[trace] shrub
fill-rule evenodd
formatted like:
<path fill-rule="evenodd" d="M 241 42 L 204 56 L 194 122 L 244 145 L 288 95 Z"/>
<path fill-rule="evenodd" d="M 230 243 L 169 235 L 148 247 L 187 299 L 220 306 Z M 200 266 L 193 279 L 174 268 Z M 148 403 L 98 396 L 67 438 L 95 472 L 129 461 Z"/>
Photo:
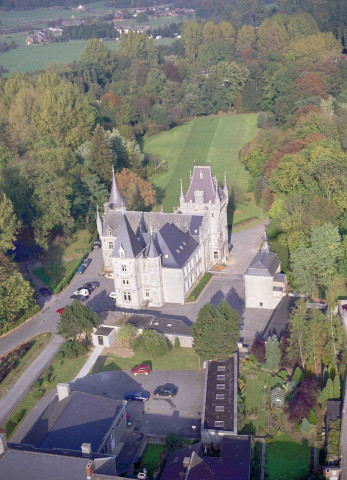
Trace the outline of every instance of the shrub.
<path fill-rule="evenodd" d="M 281 369 L 280 373 L 279 371 L 277 375 L 283 379 L 284 381 L 288 378 L 289 374 L 284 368 L 282 371 Z"/>
<path fill-rule="evenodd" d="M 308 420 L 306 419 L 308 418 L 303 418 L 303 419 L 300 425 L 300 431 L 302 435 L 306 435 L 308 433 L 309 427 L 310 425 Z"/>
<path fill-rule="evenodd" d="M 294 372 L 292 380 L 298 384 L 302 381 L 304 377 L 304 373 L 303 372 L 300 368 L 301 367 L 297 367 Z"/>
<path fill-rule="evenodd" d="M 263 340 L 256 340 L 253 344 L 251 351 L 253 354 L 257 362 L 264 364 L 266 360 L 265 341 Z"/>
<path fill-rule="evenodd" d="M 174 348 L 180 348 L 180 341 L 178 337 L 175 337 L 174 346 Z"/>
<path fill-rule="evenodd" d="M 87 350 L 85 346 L 76 341 L 67 341 L 62 345 L 61 350 L 66 357 L 70 359 L 78 357 L 86 353 L 86 349 Z"/>
<path fill-rule="evenodd" d="M 310 424 L 315 425 L 317 424 L 317 419 L 316 414 L 314 410 L 311 410 L 310 414 L 309 415 L 308 420 Z"/>
<path fill-rule="evenodd" d="M 145 330 L 141 335 L 137 337 L 134 343 L 134 351 L 138 352 L 154 357 L 158 357 L 163 355 L 169 351 L 170 347 L 169 343 L 165 337 L 159 333 L 154 330 Z"/>
<path fill-rule="evenodd" d="M 19 411 L 14 415 L 13 420 L 14 423 L 17 424 L 21 421 L 25 414 L 25 409 L 24 411 L 23 409 Z"/>
<path fill-rule="evenodd" d="M 45 393 L 45 389 L 44 388 L 40 388 L 36 390 L 32 394 L 34 398 L 38 400 L 42 398 L 43 397 Z"/>
<path fill-rule="evenodd" d="M 123 347 L 128 348 L 132 348 L 133 346 L 138 332 L 136 328 L 133 325 L 127 324 L 122 327 L 119 330 L 116 337 L 119 342 Z"/>

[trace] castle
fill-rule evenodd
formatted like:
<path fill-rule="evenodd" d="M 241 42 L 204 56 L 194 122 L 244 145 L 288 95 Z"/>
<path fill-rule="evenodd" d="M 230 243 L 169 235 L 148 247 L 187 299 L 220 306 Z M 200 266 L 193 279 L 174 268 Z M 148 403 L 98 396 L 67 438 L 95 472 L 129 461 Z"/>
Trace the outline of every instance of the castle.
<path fill-rule="evenodd" d="M 187 192 L 184 196 L 181 180 L 180 205 L 173 213 L 126 211 L 126 203 L 119 189 L 113 171 L 112 184 L 109 200 L 104 206 L 104 215 L 97 214 L 97 226 L 102 248 L 104 270 L 113 273 L 117 307 L 128 308 L 160 307 L 165 303 L 183 304 L 186 297 L 202 275 L 218 262 L 225 262 L 228 255 L 228 240 L 227 217 L 228 191 L 225 177 L 223 189 L 219 186 L 209 166 L 195 166 Z"/>

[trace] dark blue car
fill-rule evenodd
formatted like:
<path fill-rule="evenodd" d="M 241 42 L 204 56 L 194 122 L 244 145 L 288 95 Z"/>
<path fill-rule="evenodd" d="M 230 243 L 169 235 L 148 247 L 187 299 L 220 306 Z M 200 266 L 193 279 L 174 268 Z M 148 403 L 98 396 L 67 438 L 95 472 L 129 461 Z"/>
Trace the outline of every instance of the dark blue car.
<path fill-rule="evenodd" d="M 125 395 L 125 399 L 133 401 L 134 400 L 140 401 L 144 402 L 149 400 L 150 394 L 145 392 L 140 391 L 137 391 L 133 392 L 127 392 Z"/>

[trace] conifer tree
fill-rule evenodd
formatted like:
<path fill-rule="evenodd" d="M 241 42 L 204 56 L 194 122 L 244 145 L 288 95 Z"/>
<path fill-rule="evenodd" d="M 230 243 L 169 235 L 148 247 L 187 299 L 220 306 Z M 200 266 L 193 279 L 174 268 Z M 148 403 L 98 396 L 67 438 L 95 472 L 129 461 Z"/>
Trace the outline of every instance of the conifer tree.
<path fill-rule="evenodd" d="M 337 375 L 336 375 L 333 382 L 333 398 L 336 399 L 340 399 L 341 393 L 340 377 Z"/>

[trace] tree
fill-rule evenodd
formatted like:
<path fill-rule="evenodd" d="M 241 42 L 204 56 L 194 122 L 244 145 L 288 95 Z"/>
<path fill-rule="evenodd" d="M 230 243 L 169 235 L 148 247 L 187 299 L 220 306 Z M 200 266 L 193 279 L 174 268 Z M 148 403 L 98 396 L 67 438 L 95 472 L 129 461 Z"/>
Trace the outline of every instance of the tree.
<path fill-rule="evenodd" d="M 60 317 L 57 327 L 57 333 L 61 335 L 68 340 L 71 339 L 75 340 L 84 334 L 88 337 L 90 336 L 94 328 L 100 324 L 100 317 L 88 306 L 83 306 L 78 300 L 74 299 L 71 304 L 66 306 Z"/>
<path fill-rule="evenodd" d="M 182 41 L 184 45 L 186 56 L 190 61 L 194 61 L 197 57 L 199 49 L 202 39 L 202 28 L 199 23 L 194 21 L 195 22 L 184 22 L 182 29 Z"/>
<path fill-rule="evenodd" d="M 149 330 L 144 330 L 142 334 L 136 338 L 133 348 L 135 352 L 139 352 L 143 354 L 147 355 L 151 357 L 157 357 L 161 356 L 165 354 L 169 351 L 170 347 L 169 343 L 165 337 L 157 331 L 148 329 Z"/>
<path fill-rule="evenodd" d="M 265 344 L 266 352 L 266 368 L 271 371 L 273 372 L 278 371 L 279 367 L 280 357 L 280 351 L 278 338 L 275 334 L 273 335 L 268 337 Z"/>
<path fill-rule="evenodd" d="M 137 209 L 139 210 L 143 207 L 147 207 L 155 203 L 156 199 L 156 194 L 151 182 L 143 179 L 134 173 L 127 169 L 123 169 L 122 171 L 116 174 L 117 182 L 119 188 L 121 192 L 128 204 L 128 209 Z"/>
<path fill-rule="evenodd" d="M 289 417 L 291 421 L 296 422 L 300 422 L 304 417 L 308 417 L 310 412 L 314 407 L 316 403 L 317 394 L 319 390 L 319 384 L 314 378 L 310 377 L 305 377 L 299 386 L 297 390 L 294 398 L 290 405 L 289 410 Z"/>
<path fill-rule="evenodd" d="M 289 342 L 289 349 L 288 349 L 290 357 L 299 361 L 303 369 L 305 372 L 307 358 L 308 354 L 307 337 L 308 330 L 307 327 L 307 318 L 306 301 L 303 299 L 299 299 L 296 303 L 290 315 L 289 326 L 290 337 Z"/>
<path fill-rule="evenodd" d="M 238 52 L 241 52 L 249 48 L 250 48 L 254 45 L 256 38 L 255 32 L 253 27 L 249 25 L 243 25 L 238 31 L 237 35 L 236 46 Z"/>
<path fill-rule="evenodd" d="M 340 378 L 338 375 L 336 375 L 333 382 L 333 398 L 336 399 L 340 399 L 341 395 L 341 391 Z"/>
<path fill-rule="evenodd" d="M 13 205 L 11 201 L 7 197 L 5 194 L 0 192 L 0 252 L 6 253 L 8 249 L 13 249 L 14 245 L 13 243 L 16 239 L 16 235 L 20 228 L 21 224 L 18 220 L 14 211 Z"/>
<path fill-rule="evenodd" d="M 235 62 L 228 63 L 226 62 L 220 62 L 216 65 L 210 68 L 211 74 L 215 73 L 221 80 L 223 86 L 224 94 L 228 103 L 230 108 L 240 93 L 247 80 L 249 76 L 249 72 L 247 68 L 238 66 Z"/>
<path fill-rule="evenodd" d="M 15 263 L 10 261 L 1 251 L 0 254 L 0 328 L 9 324 L 14 324 L 16 319 L 27 309 L 33 304 L 33 297 L 34 291 L 30 284 L 22 275 L 19 271 Z"/>
<path fill-rule="evenodd" d="M 262 364 L 264 364 L 266 360 L 266 358 L 265 341 L 261 339 L 262 340 L 255 340 L 252 347 L 251 351 L 254 355 L 256 359 L 256 361 Z"/>
<path fill-rule="evenodd" d="M 328 378 L 326 386 L 327 394 L 328 401 L 329 400 L 334 398 L 334 393 L 333 382 L 331 378 Z"/>
<path fill-rule="evenodd" d="M 297 367 L 294 372 L 292 379 L 296 384 L 300 384 L 304 377 L 304 372 L 299 368 L 301 367 Z"/>
<path fill-rule="evenodd" d="M 197 354 L 204 360 L 210 360 L 218 358 L 225 358 L 234 354 L 239 340 L 239 327 L 241 320 L 239 313 L 231 308 L 231 306 L 224 300 L 221 301 L 217 308 L 210 304 L 205 304 L 199 311 L 197 319 L 192 328 L 193 344 Z"/>
<path fill-rule="evenodd" d="M 308 364 L 312 365 L 315 374 L 320 376 L 322 368 L 321 364 L 325 346 L 327 341 L 327 327 L 325 315 L 320 311 L 316 309 L 311 309 L 309 313 L 307 325 L 308 329 L 307 333 L 308 349 L 308 356 L 307 360 Z"/>
<path fill-rule="evenodd" d="M 89 156 L 88 160 L 90 164 L 92 170 L 104 181 L 109 183 L 111 174 L 110 174 L 113 160 L 108 138 L 104 131 L 103 127 L 98 124 L 95 129 L 93 135 L 91 142 L 91 147 Z"/>
<path fill-rule="evenodd" d="M 137 329 L 133 325 L 127 324 L 126 324 L 119 329 L 117 333 L 117 340 L 123 347 L 128 348 L 132 348 L 134 344 L 138 332 Z"/>

